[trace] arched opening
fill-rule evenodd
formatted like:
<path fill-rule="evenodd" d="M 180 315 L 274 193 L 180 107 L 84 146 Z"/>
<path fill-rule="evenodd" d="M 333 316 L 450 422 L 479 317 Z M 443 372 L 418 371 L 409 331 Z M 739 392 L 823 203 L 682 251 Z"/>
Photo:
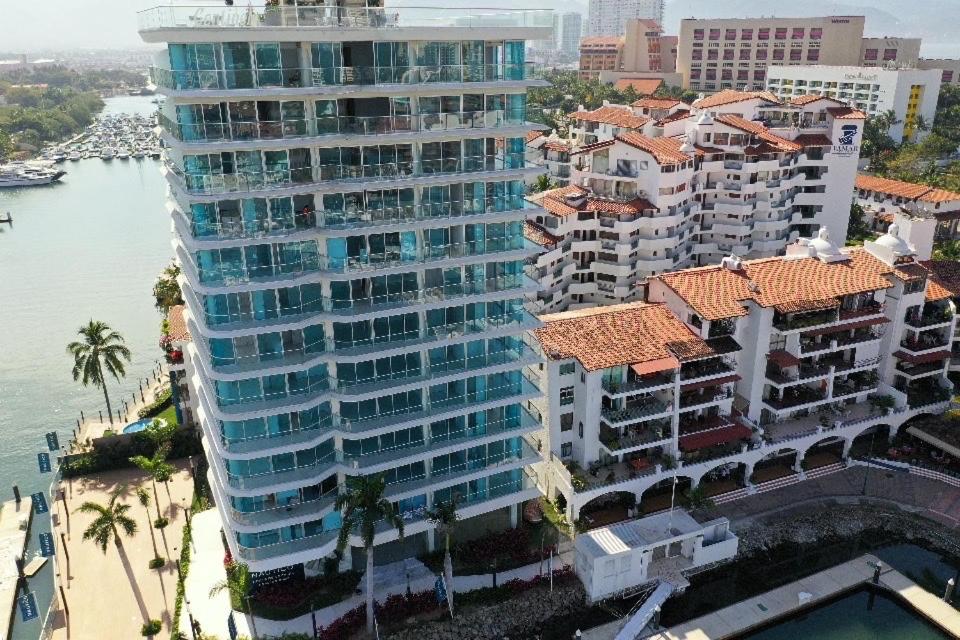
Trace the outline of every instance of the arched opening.
<path fill-rule="evenodd" d="M 940 416 L 922 414 L 906 421 L 899 429 L 885 455 L 891 459 L 918 465 L 924 465 L 956 472 L 960 471 L 960 444 L 955 435 L 960 424 L 960 415 L 954 415 L 953 411 Z"/>
<path fill-rule="evenodd" d="M 807 471 L 831 465 L 836 463 L 842 461 L 845 443 L 844 439 L 837 437 L 831 437 L 819 441 L 808 448 L 804 455 L 802 462 L 802 468 Z"/>
<path fill-rule="evenodd" d="M 889 448 L 889 443 L 890 425 L 882 424 L 867 428 L 854 438 L 851 446 L 850 453 L 851 457 L 860 458 L 881 457 L 885 455 Z"/>
<path fill-rule="evenodd" d="M 741 488 L 745 485 L 746 464 L 737 462 L 729 462 L 718 466 L 706 473 L 701 479 L 699 486 L 706 497 L 711 497 Z"/>
<path fill-rule="evenodd" d="M 792 449 L 783 449 L 768 455 L 756 463 L 754 466 L 750 481 L 754 485 L 786 477 L 797 473 L 794 467 L 796 463 L 798 452 Z"/>
<path fill-rule="evenodd" d="M 676 476 L 676 487 L 674 488 L 674 477 L 671 476 L 660 481 L 643 492 L 638 508 L 639 515 L 648 515 L 669 509 L 672 503 L 676 506 L 685 506 L 688 502 L 686 495 L 692 485 L 691 478 L 684 476 Z"/>
<path fill-rule="evenodd" d="M 615 491 L 604 494 L 592 499 L 581 507 L 579 517 L 586 529 L 591 529 L 628 519 L 635 514 L 636 497 L 634 493 L 625 491 Z"/>

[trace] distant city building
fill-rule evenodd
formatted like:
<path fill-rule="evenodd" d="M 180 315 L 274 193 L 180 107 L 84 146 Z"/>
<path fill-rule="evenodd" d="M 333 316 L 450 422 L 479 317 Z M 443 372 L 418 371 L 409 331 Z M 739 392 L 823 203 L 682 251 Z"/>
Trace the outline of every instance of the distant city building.
<path fill-rule="evenodd" d="M 576 12 L 568 12 L 561 15 L 561 23 L 559 35 L 559 50 L 564 54 L 573 57 L 577 56 L 580 41 L 583 30 L 583 18 L 581 14 Z"/>
<path fill-rule="evenodd" d="M 616 36 L 623 35 L 626 30 L 627 22 L 632 19 L 651 20 L 659 24 L 663 24 L 664 7 L 664 0 L 590 0 L 588 13 L 587 36 Z"/>
<path fill-rule="evenodd" d="M 821 95 L 835 98 L 862 110 L 869 116 L 894 111 L 897 121 L 888 131 L 895 141 L 917 141 L 926 136 L 934 119 L 940 86 L 942 70 L 895 69 L 816 65 L 786 66 L 772 65 L 767 70 L 767 89 L 779 97 L 788 100 L 797 95 Z M 917 124 L 924 124 L 923 130 Z"/>
<path fill-rule="evenodd" d="M 861 39 L 861 52 L 858 66 L 871 67 L 883 66 L 888 67 L 915 67 L 918 63 L 921 44 L 921 38 L 877 37 L 870 38 L 866 37 Z"/>
<path fill-rule="evenodd" d="M 662 35 L 662 27 L 653 20 L 632 19 L 626 24 L 624 36 L 591 36 L 581 40 L 579 68 L 581 78 L 598 80 L 605 83 L 612 83 L 622 79 L 658 78 L 669 84 L 678 85 L 681 79 L 676 73 L 676 38 Z"/>
<path fill-rule="evenodd" d="M 941 70 L 941 84 L 945 84 L 960 85 L 960 59 L 920 59 L 917 64 L 918 69 L 936 69 Z"/>

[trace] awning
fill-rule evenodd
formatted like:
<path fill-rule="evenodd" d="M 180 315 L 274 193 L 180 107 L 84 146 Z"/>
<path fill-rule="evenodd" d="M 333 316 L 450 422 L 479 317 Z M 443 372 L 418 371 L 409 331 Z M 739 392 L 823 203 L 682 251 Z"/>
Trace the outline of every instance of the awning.
<path fill-rule="evenodd" d="M 705 388 L 724 384 L 741 380 L 739 375 L 735 374 L 700 382 L 695 382 L 681 385 L 681 391 L 687 391 Z"/>
<path fill-rule="evenodd" d="M 888 323 L 889 319 L 885 317 L 876 317 L 878 318 L 867 319 L 819 329 L 802 333 L 802 337 L 811 337 L 861 328 Z"/>
<path fill-rule="evenodd" d="M 677 369 L 680 365 L 679 361 L 673 357 L 668 357 L 629 365 L 636 374 L 641 376 L 654 374 L 659 372 Z"/>
<path fill-rule="evenodd" d="M 947 350 L 944 350 L 925 354 L 917 355 L 910 354 L 902 351 L 898 351 L 893 354 L 896 358 L 912 364 L 924 364 L 946 359 L 951 357 L 951 351 Z"/>
<path fill-rule="evenodd" d="M 691 451 L 727 443 L 742 439 L 750 438 L 752 435 L 752 430 L 744 425 L 738 424 L 734 424 L 729 426 L 703 431 L 680 437 L 679 442 L 680 449 L 683 451 Z"/>
<path fill-rule="evenodd" d="M 927 433 L 918 427 L 911 426 L 906 429 L 908 433 L 938 448 L 956 458 L 960 458 L 960 449 L 957 447 L 933 435 Z"/>
<path fill-rule="evenodd" d="M 776 350 L 768 352 L 767 356 L 768 360 L 778 365 L 782 368 L 786 367 L 797 366 L 801 363 L 800 359 L 784 350 Z"/>

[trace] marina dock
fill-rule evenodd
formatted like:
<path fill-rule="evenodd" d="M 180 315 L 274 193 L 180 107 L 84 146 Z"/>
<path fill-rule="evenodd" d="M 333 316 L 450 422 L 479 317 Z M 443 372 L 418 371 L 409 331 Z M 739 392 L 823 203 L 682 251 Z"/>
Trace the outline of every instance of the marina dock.
<path fill-rule="evenodd" d="M 648 640 L 722 640 L 736 637 L 762 626 L 785 618 L 804 608 L 810 608 L 835 596 L 872 582 L 878 558 L 868 554 L 692 620 L 664 631 L 644 636 Z M 960 637 L 960 613 L 937 596 L 923 589 L 901 573 L 883 564 L 879 584 L 903 600 L 908 607 L 954 637 Z M 583 640 L 613 640 L 627 619 L 623 619 L 582 632 Z"/>
<path fill-rule="evenodd" d="M 4 640 L 9 636 L 14 617 L 17 615 L 18 577 L 16 558 L 22 557 L 25 551 L 33 513 L 32 503 L 29 496 L 17 503 L 14 499 L 4 502 L 0 508 L 0 605 L 8 611 L 8 620 L 0 638 Z"/>

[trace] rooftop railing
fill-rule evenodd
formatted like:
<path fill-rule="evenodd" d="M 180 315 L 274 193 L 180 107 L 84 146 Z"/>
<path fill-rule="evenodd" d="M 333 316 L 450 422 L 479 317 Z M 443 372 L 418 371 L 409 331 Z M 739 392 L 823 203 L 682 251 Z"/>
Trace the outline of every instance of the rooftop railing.
<path fill-rule="evenodd" d="M 317 2 L 287 2 L 282 6 L 234 6 L 196 5 L 158 6 L 138 12 L 138 31 L 166 29 L 243 29 L 266 28 L 322 28 L 331 30 L 349 28 L 448 27 L 476 28 L 481 27 L 552 27 L 554 14 L 551 10 L 479 8 L 425 7 L 347 7 Z"/>

